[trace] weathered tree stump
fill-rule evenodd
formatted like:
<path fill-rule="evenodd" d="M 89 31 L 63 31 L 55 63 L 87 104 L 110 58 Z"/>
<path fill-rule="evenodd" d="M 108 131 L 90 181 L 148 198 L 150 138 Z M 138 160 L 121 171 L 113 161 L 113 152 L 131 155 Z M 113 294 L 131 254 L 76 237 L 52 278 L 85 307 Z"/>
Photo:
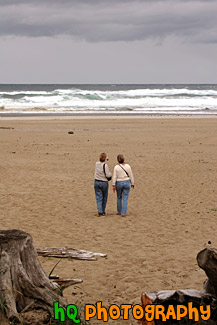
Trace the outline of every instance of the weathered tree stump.
<path fill-rule="evenodd" d="M 200 268 L 202 268 L 205 272 L 208 278 L 205 282 L 204 285 L 204 290 L 205 292 L 213 295 L 217 298 L 217 249 L 211 248 L 205 248 L 205 249 L 199 252 L 197 256 L 197 262 Z"/>
<path fill-rule="evenodd" d="M 55 283 L 50 281 L 40 264 L 37 253 L 34 247 L 31 235 L 20 230 L 6 230 L 4 231 L 0 231 L 0 299 L 1 305 L 5 306 L 6 314 L 10 321 L 19 322 L 22 318 L 22 314 L 30 310 L 43 309 L 53 316 L 53 305 L 54 301 L 58 301 L 60 306 L 64 308 L 66 307 L 67 303 L 58 293 L 59 286 Z"/>

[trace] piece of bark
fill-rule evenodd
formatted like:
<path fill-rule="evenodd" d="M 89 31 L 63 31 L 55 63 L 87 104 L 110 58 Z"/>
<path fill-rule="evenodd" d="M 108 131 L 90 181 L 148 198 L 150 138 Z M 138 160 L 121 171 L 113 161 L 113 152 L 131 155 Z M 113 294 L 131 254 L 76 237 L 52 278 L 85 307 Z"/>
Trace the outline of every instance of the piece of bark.
<path fill-rule="evenodd" d="M 204 291 L 213 295 L 217 298 L 217 249 L 211 248 L 206 248 L 204 249 L 198 253 L 197 258 L 197 262 L 200 268 L 202 268 L 205 272 L 208 278 L 205 283 L 204 286 Z"/>
<path fill-rule="evenodd" d="M 58 285 L 50 281 L 40 264 L 37 253 L 34 247 L 31 235 L 21 230 L 4 230 L 0 232 L 0 302 L 5 306 L 6 314 L 10 321 L 20 321 L 20 315 L 21 311 L 25 310 L 26 306 L 33 306 L 38 305 L 52 316 L 53 316 L 53 302 L 58 301 L 60 306 L 64 308 L 67 306 L 66 300 L 57 293 Z"/>
<path fill-rule="evenodd" d="M 105 257 L 108 255 L 100 253 L 96 253 L 88 251 L 71 248 L 65 247 L 61 248 L 53 247 L 49 247 L 47 248 L 37 248 L 37 252 L 39 256 L 47 257 L 64 258 L 69 258 L 83 260 L 96 261 L 97 259 L 97 257 Z"/>
<path fill-rule="evenodd" d="M 58 284 L 59 288 L 58 290 L 60 295 L 62 296 L 63 291 L 70 286 L 80 283 L 81 283 L 84 281 L 80 279 L 57 279 L 54 281 Z"/>
<path fill-rule="evenodd" d="M 165 302 L 170 303 L 175 302 L 179 304 L 190 302 L 194 302 L 199 304 L 204 302 L 205 301 L 212 301 L 213 299 L 212 295 L 208 294 L 203 291 L 204 290 L 200 291 L 192 289 L 183 289 L 181 290 L 163 290 L 156 292 L 149 293 L 145 293 L 150 300 L 155 304 L 164 304 Z"/>
<path fill-rule="evenodd" d="M 148 305 L 152 305 L 153 303 L 151 299 L 150 299 L 146 293 L 144 294 L 142 294 L 141 299 L 141 305 L 145 311 L 145 307 Z M 147 321 L 145 317 L 143 317 L 140 321 L 139 319 L 139 323 L 142 323 L 142 325 L 155 325 L 155 322 L 153 321 Z"/>
<path fill-rule="evenodd" d="M 155 305 L 162 305 L 165 309 L 165 315 L 167 312 L 168 306 L 173 305 L 174 307 L 181 304 L 187 307 L 189 302 L 193 303 L 193 306 L 198 309 L 199 313 L 201 305 L 209 305 L 213 308 L 211 311 L 211 317 L 208 321 L 204 321 L 200 320 L 199 324 L 215 325 L 216 321 L 215 316 L 216 312 L 215 310 L 216 302 L 215 298 L 211 295 L 203 291 L 199 291 L 192 289 L 186 289 L 184 290 L 164 290 L 156 292 L 148 293 L 144 293 L 141 298 L 142 302 L 142 306 L 144 310 L 146 305 L 154 304 Z M 188 324 L 188 315 L 182 320 L 181 324 Z M 168 319 L 168 324 L 179 324 L 178 320 L 171 322 L 171 319 Z M 156 324 L 164 324 L 164 321 L 158 320 L 160 321 L 153 321 L 153 325 Z M 144 318 L 140 322 L 144 325 L 150 324 Z"/>

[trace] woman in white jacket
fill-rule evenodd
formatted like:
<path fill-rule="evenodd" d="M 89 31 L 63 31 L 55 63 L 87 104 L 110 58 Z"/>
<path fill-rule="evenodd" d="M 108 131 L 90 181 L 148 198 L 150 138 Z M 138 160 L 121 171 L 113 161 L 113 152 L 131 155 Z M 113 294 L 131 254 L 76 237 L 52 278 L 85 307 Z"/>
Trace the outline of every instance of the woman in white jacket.
<path fill-rule="evenodd" d="M 113 191 L 114 193 L 116 189 L 117 195 L 117 214 L 119 215 L 126 216 L 127 212 L 128 201 L 128 197 L 130 192 L 130 187 L 134 188 L 134 179 L 132 171 L 130 165 L 125 163 L 124 155 L 120 154 L 117 156 L 117 160 L 119 164 L 114 167 L 114 171 L 112 181 L 113 187 Z"/>
<path fill-rule="evenodd" d="M 107 202 L 108 194 L 108 190 L 109 184 L 108 186 L 108 181 L 111 180 L 111 174 L 108 165 L 104 162 L 109 160 L 106 154 L 107 153 L 101 153 L 99 157 L 99 161 L 95 163 L 97 164 L 95 166 L 94 185 L 95 195 L 97 204 L 98 214 L 100 216 L 105 215 L 105 211 Z"/>

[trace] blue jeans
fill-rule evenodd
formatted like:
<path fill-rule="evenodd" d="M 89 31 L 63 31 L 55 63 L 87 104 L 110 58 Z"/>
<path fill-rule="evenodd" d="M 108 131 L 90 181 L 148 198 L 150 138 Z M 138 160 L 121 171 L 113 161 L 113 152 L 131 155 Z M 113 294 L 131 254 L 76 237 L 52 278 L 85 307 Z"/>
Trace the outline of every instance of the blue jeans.
<path fill-rule="evenodd" d="M 105 213 L 106 203 L 107 205 L 108 191 L 108 182 L 101 181 L 95 180 L 94 183 L 95 194 L 97 205 L 98 213 Z"/>
<path fill-rule="evenodd" d="M 128 198 L 130 191 L 131 186 L 130 184 L 130 180 L 125 180 L 127 181 L 117 181 L 116 183 L 117 201 L 117 212 L 121 214 L 126 215 L 127 212 Z"/>

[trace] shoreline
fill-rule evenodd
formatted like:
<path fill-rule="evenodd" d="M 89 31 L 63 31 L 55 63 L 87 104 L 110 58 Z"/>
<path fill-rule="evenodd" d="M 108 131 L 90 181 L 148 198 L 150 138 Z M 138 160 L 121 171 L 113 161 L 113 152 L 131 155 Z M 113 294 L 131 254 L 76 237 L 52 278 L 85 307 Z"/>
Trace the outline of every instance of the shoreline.
<path fill-rule="evenodd" d="M 0 121 L 7 120 L 39 120 L 44 119 L 42 120 L 61 119 L 100 119 L 127 119 L 134 118 L 132 119 L 151 118 L 217 118 L 217 113 L 203 114 L 205 113 L 198 113 L 194 114 L 190 113 L 180 113 L 176 114 L 172 113 L 127 113 L 115 113 L 110 113 L 0 113 Z"/>

